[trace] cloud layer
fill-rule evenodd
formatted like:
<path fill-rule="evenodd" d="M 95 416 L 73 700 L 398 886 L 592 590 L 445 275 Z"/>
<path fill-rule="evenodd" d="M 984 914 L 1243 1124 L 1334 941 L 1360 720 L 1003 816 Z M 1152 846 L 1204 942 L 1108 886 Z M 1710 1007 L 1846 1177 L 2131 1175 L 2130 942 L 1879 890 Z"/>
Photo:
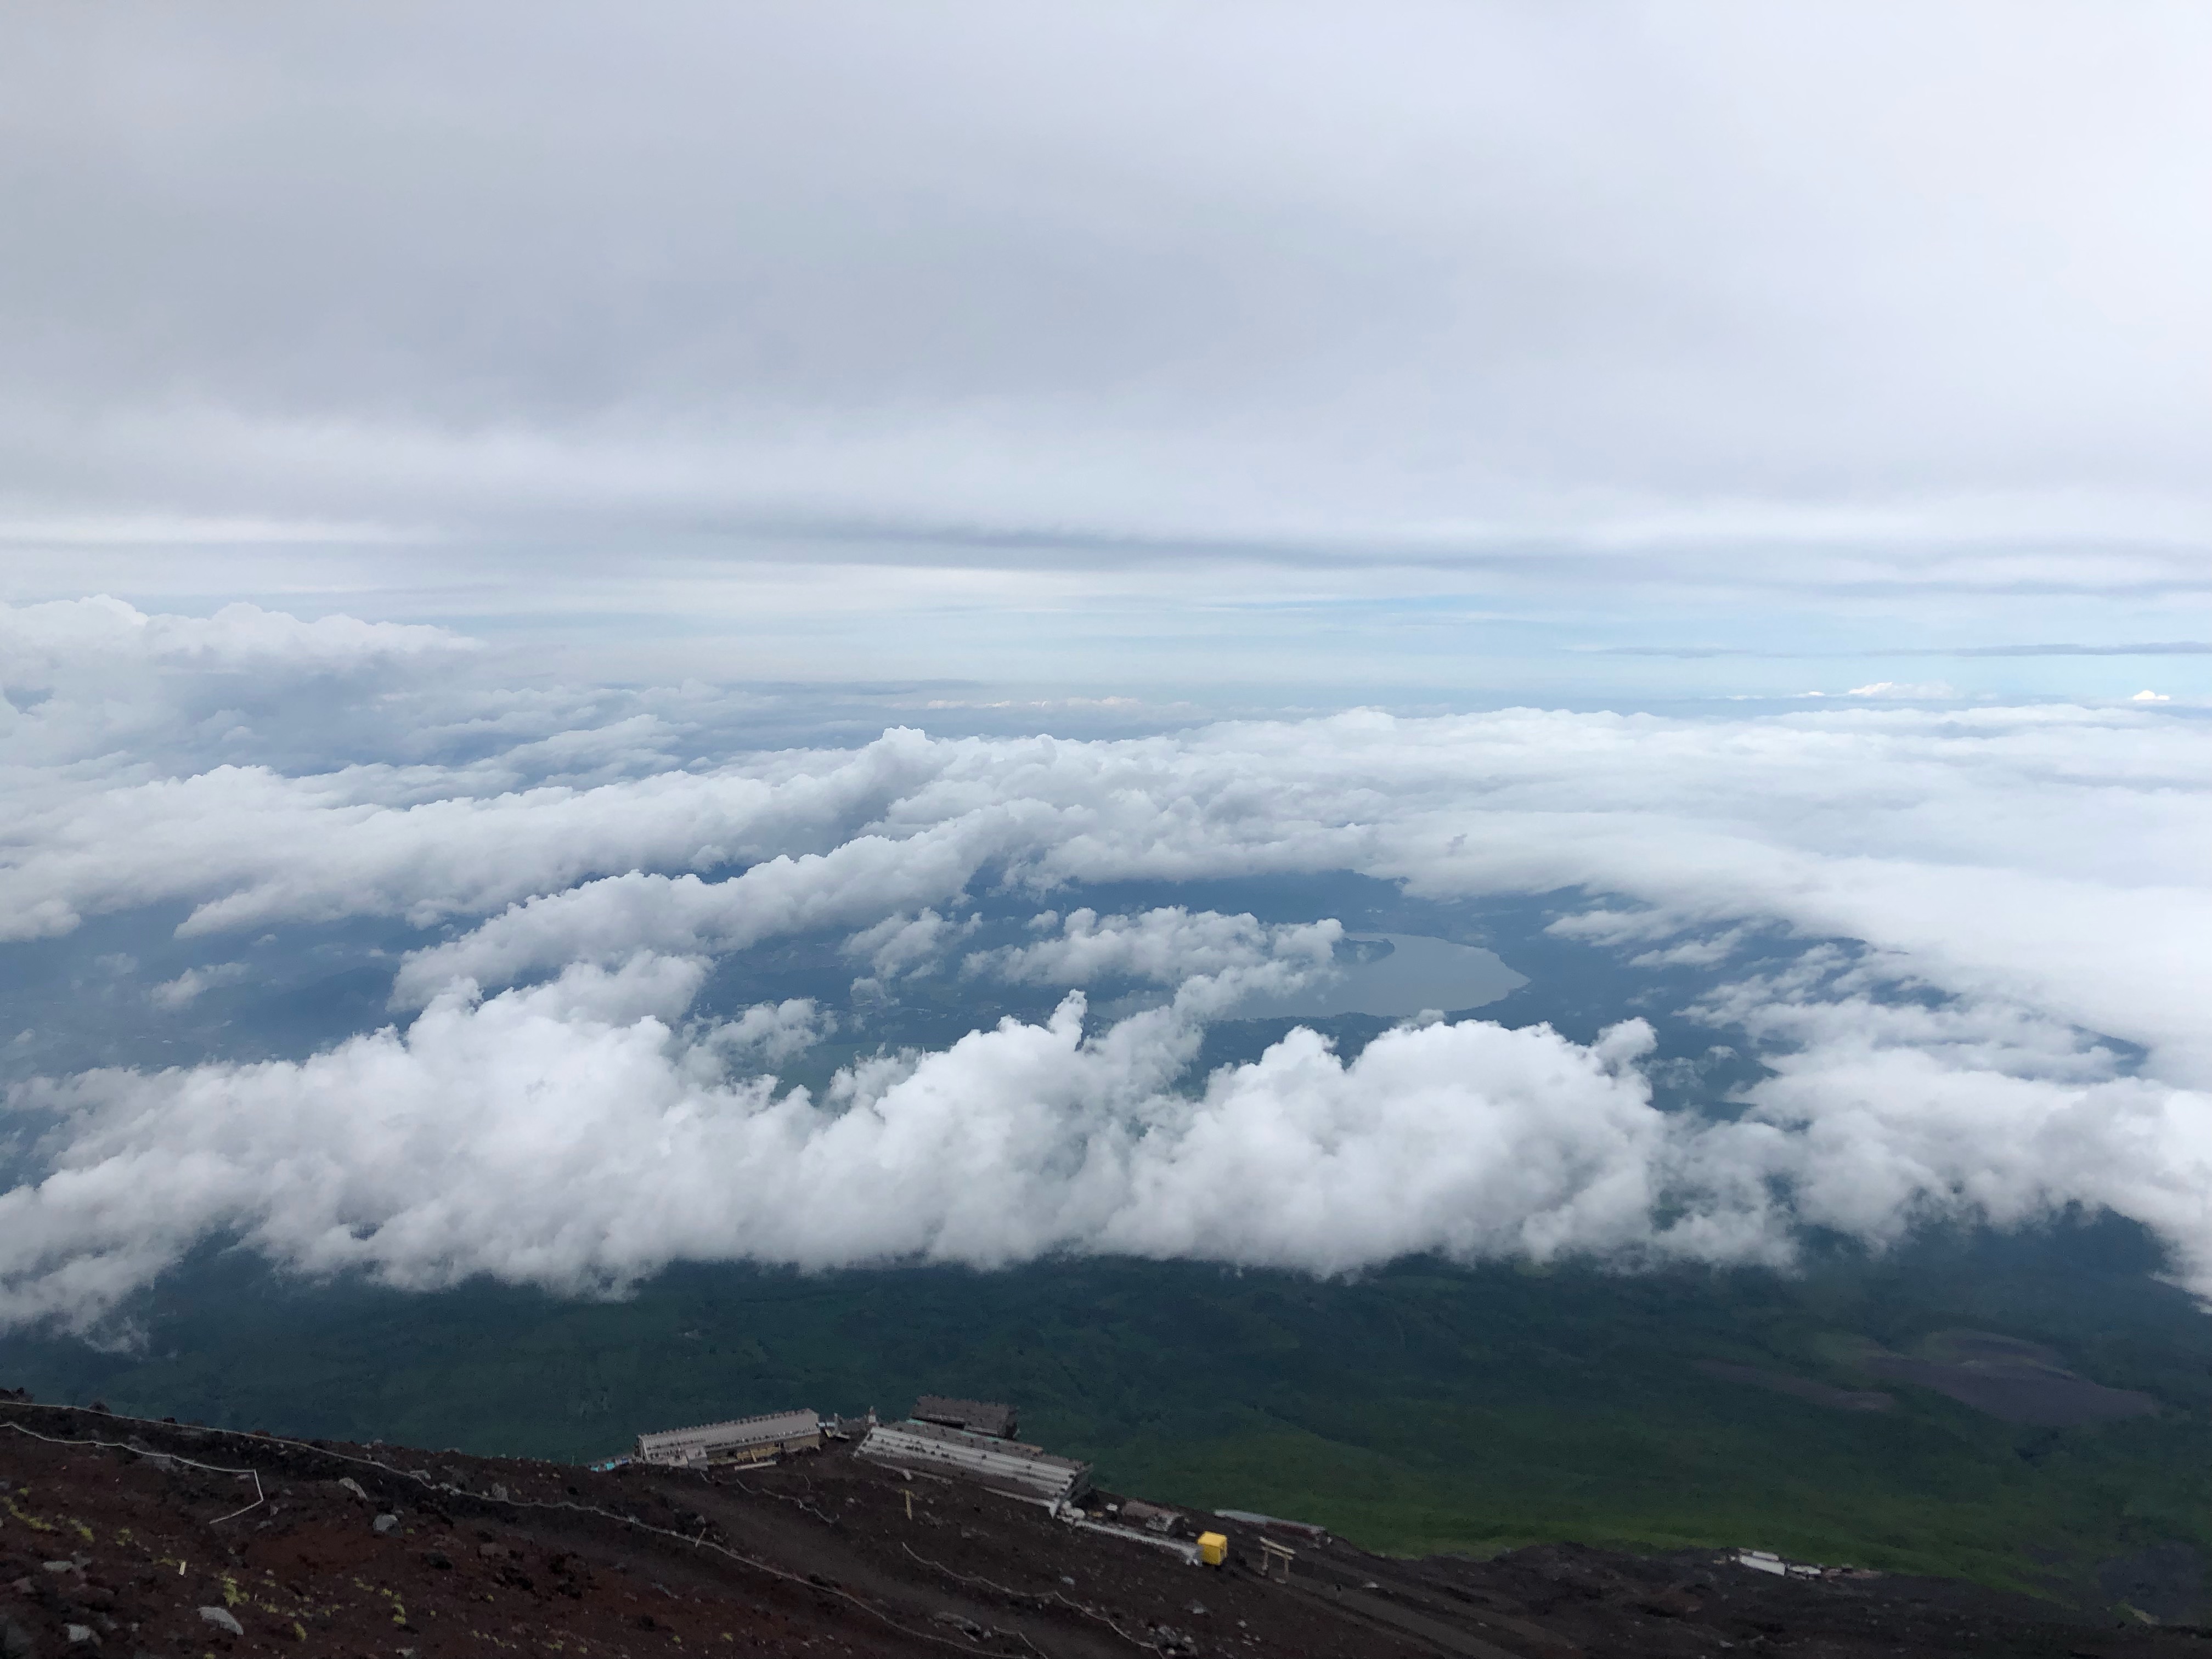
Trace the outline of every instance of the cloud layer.
<path fill-rule="evenodd" d="M 218 1229 L 311 1272 L 365 1266 L 402 1285 L 434 1287 L 483 1270 L 574 1291 L 622 1284 L 676 1257 L 737 1258 L 820 1267 L 901 1258 L 997 1266 L 1064 1249 L 1191 1256 L 1335 1271 L 1427 1248 L 1468 1255 L 1641 1247 L 1746 1253 L 1778 1248 L 1736 1218 L 1650 1221 L 1679 1130 L 1654 1109 L 1632 1065 L 1650 1032 L 1632 1023 L 1587 1049 L 1540 1029 L 1515 1032 L 1475 1022 L 1387 1035 L 1347 1066 L 1308 1032 L 1212 1080 L 1197 1101 L 1167 1091 L 1195 1050 L 1196 1028 L 1184 1006 L 1140 1014 L 1086 1037 L 1079 995 L 1041 1024 L 1008 1021 L 938 1053 L 902 1057 L 844 1073 L 823 1099 L 726 1074 L 727 1027 L 674 1031 L 698 966 L 641 956 L 612 974 L 589 968 L 483 1002 L 441 997 L 406 1031 L 366 1036 L 308 1061 L 144 1074 L 94 1073 L 33 1092 L 32 1103 L 67 1113 L 74 1132 L 61 1170 L 0 1198 L 9 1321 L 101 1308 Z"/>
<path fill-rule="evenodd" d="M 0 1198 L 0 1320 L 95 1321 L 202 1238 L 230 1234 L 309 1272 L 359 1267 L 418 1286 L 486 1272 L 567 1289 L 611 1287 L 687 1255 L 824 1265 L 910 1258 L 995 1264 L 1057 1251 L 1120 1251 L 1345 1270 L 1411 1251 L 1784 1261 L 1808 1222 L 1883 1243 L 1936 1214 L 2014 1224 L 2074 1203 L 2110 1207 L 2157 1229 L 2191 1283 L 2212 1291 L 2212 1233 L 2198 1200 L 2212 1165 L 2212 1048 L 2206 1040 L 2205 741 L 2197 720 L 2153 708 L 1919 709 L 1873 702 L 1740 720 L 1528 710 L 1407 720 L 1367 711 L 1119 739 L 935 738 L 901 728 L 858 747 L 730 750 L 672 766 L 656 756 L 698 735 L 658 716 L 641 745 L 632 704 L 567 691 L 526 719 L 448 636 L 220 618 L 201 635 L 98 604 L 44 635 L 43 696 L 11 702 L 1 894 L 19 952 L 161 906 L 196 959 L 143 989 L 146 1008 L 178 1017 L 237 992 L 255 971 L 247 942 L 367 921 L 416 933 L 391 979 L 397 1021 L 298 1058 L 94 1069 L 17 1085 L 7 1103 L 31 1176 Z M 1208 1078 L 1190 1070 L 1209 1022 L 1253 994 L 1289 992 L 1331 973 L 1338 921 L 1271 923 L 1191 904 L 1116 912 L 1066 900 L 1093 886 L 1342 872 L 1395 882 L 1416 901 L 1552 896 L 1554 930 L 1646 967 L 1704 974 L 1697 997 L 1629 1015 L 1590 1042 L 1473 1018 L 1390 1031 L 1348 1060 L 1306 1031 Z M 791 994 L 723 1013 L 702 999 L 713 975 L 765 951 L 823 939 L 879 996 L 920 978 L 1053 998 L 944 1045 L 869 1051 L 863 1020 Z M 190 712 L 240 680 L 271 697 L 337 660 L 401 675 L 349 690 L 363 757 L 322 772 L 272 763 L 290 738 L 245 726 L 237 763 L 209 764 Z M 1646 1075 L 1654 1026 L 1740 1033 L 1767 1071 L 1731 1099 L 1662 1112 Z M 186 660 L 103 725 L 100 667 L 123 654 Z M 419 709 L 477 735 L 472 757 L 420 759 Z M 782 1078 L 832 1036 L 862 1046 L 802 1088 Z M 1082 988 L 1154 988 L 1118 1018 L 1090 1012 Z M 1017 936 L 978 934 L 982 902 L 1033 919 Z M 576 757 L 628 754 L 626 764 L 574 781 Z M 100 971 L 128 983 L 137 963 L 111 953 Z"/>

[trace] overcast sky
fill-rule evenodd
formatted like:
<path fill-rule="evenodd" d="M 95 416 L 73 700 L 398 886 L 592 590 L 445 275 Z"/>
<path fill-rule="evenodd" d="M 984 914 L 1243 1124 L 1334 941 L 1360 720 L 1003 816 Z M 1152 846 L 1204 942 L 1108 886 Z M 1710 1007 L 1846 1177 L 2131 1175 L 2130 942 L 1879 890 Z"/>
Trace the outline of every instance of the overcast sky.
<path fill-rule="evenodd" d="M 464 629 L 611 671 L 842 680 L 917 675 L 1113 693 L 1224 684 L 1462 696 L 1844 691 L 1865 683 L 2104 696 L 2208 690 L 2204 654 L 1899 656 L 1898 652 L 2204 641 L 2208 622 L 2212 15 L 2198 5 L 1263 5 L 17 7 L 1 25 L 0 600 L 113 593 L 154 611 L 205 614 L 233 599 Z"/>

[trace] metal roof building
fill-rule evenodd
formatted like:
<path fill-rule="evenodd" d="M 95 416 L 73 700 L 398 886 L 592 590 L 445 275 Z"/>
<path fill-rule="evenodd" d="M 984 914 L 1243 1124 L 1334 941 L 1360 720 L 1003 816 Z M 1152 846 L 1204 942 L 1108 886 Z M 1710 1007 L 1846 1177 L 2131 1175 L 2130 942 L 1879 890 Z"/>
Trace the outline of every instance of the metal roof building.
<path fill-rule="evenodd" d="M 855 1449 L 858 1455 L 971 1480 L 989 1488 L 1054 1505 L 1079 1498 L 1091 1488 L 1091 1466 L 1051 1455 L 1037 1447 L 925 1422 L 911 1421 L 873 1427 Z"/>
<path fill-rule="evenodd" d="M 710 1463 L 757 1462 L 790 1451 L 817 1449 L 822 1443 L 819 1421 L 812 1409 L 799 1409 L 639 1436 L 635 1454 L 640 1462 L 678 1467 Z"/>
<path fill-rule="evenodd" d="M 913 1419 L 1010 1440 L 1018 1435 L 1018 1413 L 1011 1405 L 957 1398 L 924 1395 L 918 1399 L 911 1414 Z"/>

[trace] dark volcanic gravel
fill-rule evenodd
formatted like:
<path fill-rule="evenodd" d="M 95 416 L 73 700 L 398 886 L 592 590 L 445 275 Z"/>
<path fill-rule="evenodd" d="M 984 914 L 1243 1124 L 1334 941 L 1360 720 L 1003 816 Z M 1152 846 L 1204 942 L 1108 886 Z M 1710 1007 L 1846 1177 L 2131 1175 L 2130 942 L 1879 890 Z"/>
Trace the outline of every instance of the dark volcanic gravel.
<path fill-rule="evenodd" d="M 1161 1550 L 1064 1526 L 1036 1506 L 926 1475 L 909 1479 L 836 1449 L 738 1475 L 626 1470 L 605 1474 L 534 1462 L 286 1440 L 0 1400 L 0 1659 L 281 1653 L 404 1659 L 452 1655 L 663 1656 L 758 1651 L 812 1656 L 950 1653 L 1073 1659 L 1146 1653 L 1285 1659 L 1447 1655 L 1478 1659 L 1741 1653 L 1832 1659 L 1876 1655 L 2212 1656 L 2212 1642 L 2185 1631 L 2069 1621 L 2044 1605 L 1955 1584 L 1888 1578 L 1787 1581 L 1699 1554 L 1649 1559 L 1563 1546 L 1526 1550 L 1487 1561 L 1396 1561 L 1297 1536 L 1291 1583 L 1258 1577 L 1258 1534 L 1234 1526 L 1227 1568 L 1196 1568 Z"/>

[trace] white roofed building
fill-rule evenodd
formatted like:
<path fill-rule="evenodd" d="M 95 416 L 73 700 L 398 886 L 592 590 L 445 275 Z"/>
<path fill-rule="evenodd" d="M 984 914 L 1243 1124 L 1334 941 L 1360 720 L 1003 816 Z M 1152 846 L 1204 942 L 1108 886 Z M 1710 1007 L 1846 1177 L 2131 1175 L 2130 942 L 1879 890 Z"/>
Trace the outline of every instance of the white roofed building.
<path fill-rule="evenodd" d="M 819 1419 L 811 1408 L 793 1410 L 639 1436 L 635 1455 L 641 1462 L 677 1467 L 736 1462 L 755 1462 L 790 1452 L 818 1449 L 823 1443 Z"/>
<path fill-rule="evenodd" d="M 917 1420 L 873 1427 L 856 1449 L 856 1455 L 873 1460 L 962 1478 L 997 1491 L 1056 1505 L 1081 1497 L 1091 1486 L 1091 1466 L 1049 1454 L 1036 1446 Z"/>

